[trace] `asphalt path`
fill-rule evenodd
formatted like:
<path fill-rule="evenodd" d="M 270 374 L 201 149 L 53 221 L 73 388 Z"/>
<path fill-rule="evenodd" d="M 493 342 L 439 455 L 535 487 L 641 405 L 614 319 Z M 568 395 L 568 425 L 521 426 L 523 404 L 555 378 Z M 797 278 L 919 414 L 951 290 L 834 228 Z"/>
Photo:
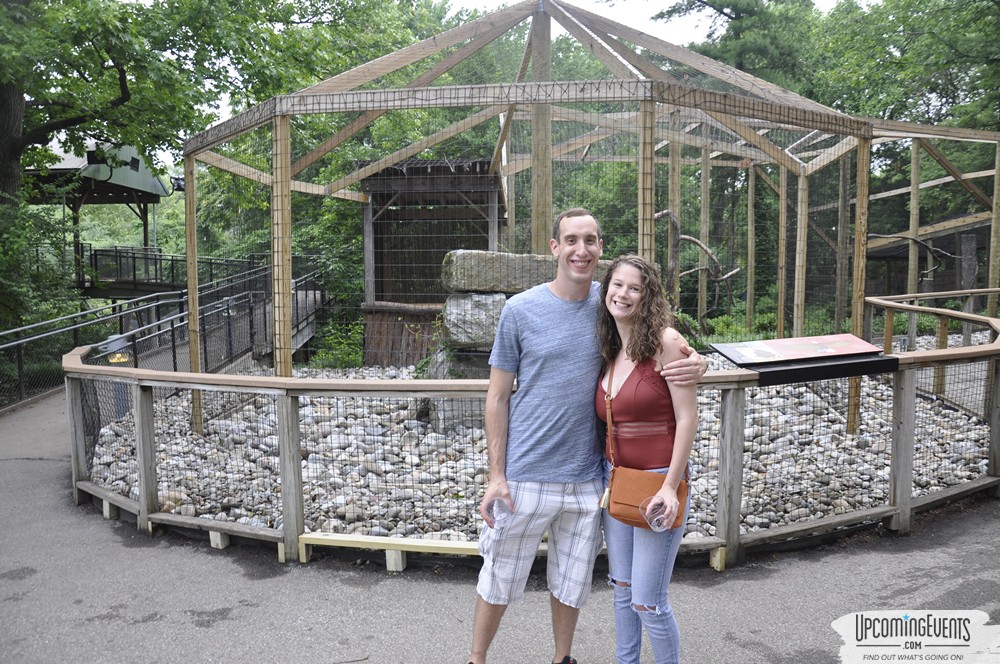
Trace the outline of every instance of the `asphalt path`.
<path fill-rule="evenodd" d="M 168 532 L 151 538 L 126 519 L 105 521 L 96 505 L 75 506 L 72 501 L 65 400 L 59 395 L 0 416 L 0 663 L 99 662 L 247 662 L 464 664 L 468 653 L 478 563 L 477 559 L 410 555 L 403 573 L 387 573 L 382 554 L 319 548 L 310 564 L 279 564 L 275 546 L 238 541 L 225 551 L 210 548 L 207 533 Z M 860 610 L 982 610 L 990 616 L 990 625 L 1000 624 L 1000 499 L 984 495 L 918 515 L 911 536 L 897 537 L 877 528 L 802 550 L 751 554 L 745 565 L 719 573 L 709 568 L 705 556 L 682 559 L 671 586 L 671 602 L 679 623 L 685 664 L 756 663 L 819 664 L 840 662 L 841 637 L 830 625 L 837 618 Z M 543 567 L 537 563 L 524 602 L 509 608 L 491 652 L 491 663 L 544 664 L 553 654 Z M 600 559 L 589 604 L 582 610 L 573 653 L 582 664 L 613 662 L 614 642 L 611 591 L 605 584 L 606 564 Z"/>

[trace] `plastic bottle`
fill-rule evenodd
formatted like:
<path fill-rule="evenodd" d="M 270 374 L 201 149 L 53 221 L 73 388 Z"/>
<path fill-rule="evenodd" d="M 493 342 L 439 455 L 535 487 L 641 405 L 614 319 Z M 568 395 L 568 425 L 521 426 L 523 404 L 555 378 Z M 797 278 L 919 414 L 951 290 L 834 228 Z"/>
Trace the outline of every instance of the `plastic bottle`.
<path fill-rule="evenodd" d="M 510 508 L 505 500 L 501 499 L 495 499 L 491 502 L 489 511 L 494 521 L 494 528 L 497 528 L 503 525 L 509 517 L 511 513 Z"/>

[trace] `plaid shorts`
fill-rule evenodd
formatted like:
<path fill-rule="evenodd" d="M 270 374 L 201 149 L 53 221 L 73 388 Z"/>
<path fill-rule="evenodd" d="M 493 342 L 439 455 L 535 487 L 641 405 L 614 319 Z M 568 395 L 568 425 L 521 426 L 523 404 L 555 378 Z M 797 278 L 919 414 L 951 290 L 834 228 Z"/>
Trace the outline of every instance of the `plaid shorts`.
<path fill-rule="evenodd" d="M 479 550 L 483 560 L 476 592 L 487 602 L 496 605 L 508 605 L 523 599 L 527 578 L 544 534 L 548 531 L 547 582 L 552 595 L 563 604 L 576 608 L 582 607 L 588 597 L 593 580 L 593 566 L 602 544 L 600 498 L 604 487 L 601 479 L 586 483 L 508 482 L 515 510 L 500 528 L 483 527 L 479 543 Z"/>

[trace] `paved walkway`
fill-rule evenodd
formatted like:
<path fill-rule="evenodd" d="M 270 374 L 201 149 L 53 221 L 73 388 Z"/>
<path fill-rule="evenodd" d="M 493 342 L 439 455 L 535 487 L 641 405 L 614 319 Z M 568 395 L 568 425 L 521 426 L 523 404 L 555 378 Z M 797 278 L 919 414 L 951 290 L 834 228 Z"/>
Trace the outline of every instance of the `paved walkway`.
<path fill-rule="evenodd" d="M 204 532 L 187 537 L 174 532 L 151 539 L 126 522 L 105 522 L 96 507 L 72 505 L 65 402 L 57 396 L 0 417 L 0 663 L 262 662 L 414 664 L 464 664 L 468 649 L 476 570 L 476 560 L 409 556 L 409 568 L 401 574 L 386 573 L 380 553 L 360 561 L 358 552 L 319 551 L 310 564 L 278 564 L 274 547 L 237 544 L 224 551 L 211 549 Z M 752 556 L 743 567 L 716 574 L 701 560 L 685 560 L 674 576 L 672 603 L 680 625 L 685 664 L 821 664 L 838 662 L 841 640 L 830 622 L 851 612 L 884 609 L 980 609 L 1000 624 L 1000 499 L 982 497 L 918 516 L 912 536 L 899 538 L 873 532 L 809 550 Z M 492 661 L 498 664 L 543 664 L 552 654 L 544 576 L 532 575 L 525 603 L 510 608 L 495 642 Z M 590 602 L 582 612 L 574 652 L 582 664 L 606 664 L 614 658 L 611 595 L 598 569 Z"/>

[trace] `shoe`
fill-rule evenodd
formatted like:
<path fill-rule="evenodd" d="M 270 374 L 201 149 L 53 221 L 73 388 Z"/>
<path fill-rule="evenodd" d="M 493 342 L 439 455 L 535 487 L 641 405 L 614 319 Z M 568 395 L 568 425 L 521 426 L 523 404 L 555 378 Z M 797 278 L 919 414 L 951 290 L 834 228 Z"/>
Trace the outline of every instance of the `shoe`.
<path fill-rule="evenodd" d="M 578 664 L 576 659 L 572 657 L 567 655 L 559 662 L 554 662 L 551 664 Z"/>

